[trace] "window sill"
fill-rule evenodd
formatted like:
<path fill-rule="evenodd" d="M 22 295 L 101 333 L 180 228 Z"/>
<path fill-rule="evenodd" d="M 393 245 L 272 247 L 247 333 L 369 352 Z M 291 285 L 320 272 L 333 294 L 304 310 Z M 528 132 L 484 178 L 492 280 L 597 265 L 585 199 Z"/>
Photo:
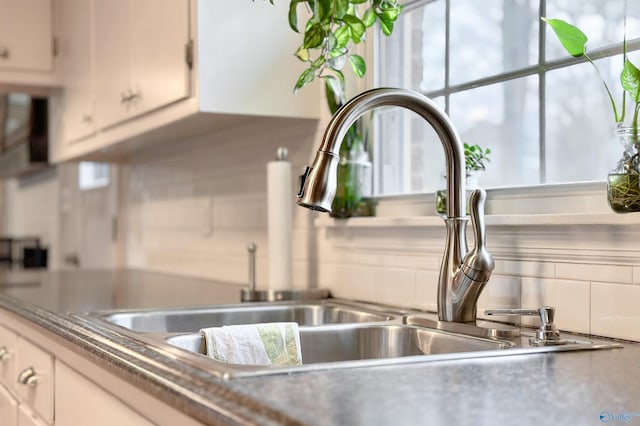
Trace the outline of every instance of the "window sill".
<path fill-rule="evenodd" d="M 510 189 L 489 191 L 489 197 L 494 196 L 494 211 L 501 201 L 503 207 L 511 208 L 515 213 L 490 213 L 485 216 L 488 244 L 495 257 L 505 259 L 573 262 L 595 264 L 636 264 L 640 256 L 640 248 L 637 243 L 640 238 L 640 214 L 617 214 L 610 211 L 606 202 L 606 190 L 603 183 L 598 183 L 585 190 L 584 183 L 572 188 L 545 188 L 546 195 L 540 194 L 537 188 L 527 193 Z M 417 197 L 402 197 L 402 204 L 397 200 L 380 200 L 385 216 L 335 219 L 327 215 L 318 216 L 315 221 L 316 227 L 325 229 L 332 237 L 342 240 L 342 245 L 364 251 L 375 251 L 420 252 L 426 250 L 436 253 L 441 249 L 445 229 L 442 218 L 433 214 L 434 203 L 425 201 L 425 194 Z M 422 216 L 412 214 L 412 205 L 426 209 L 427 214 Z M 428 200 L 434 200 L 432 194 L 427 194 Z M 470 240 L 473 233 L 470 229 L 467 233 Z M 564 212 L 564 209 L 582 210 Z M 395 205 L 391 208 L 386 204 L 390 202 Z M 403 214 L 390 215 L 392 211 Z M 531 213 L 521 213 L 529 209 Z"/>

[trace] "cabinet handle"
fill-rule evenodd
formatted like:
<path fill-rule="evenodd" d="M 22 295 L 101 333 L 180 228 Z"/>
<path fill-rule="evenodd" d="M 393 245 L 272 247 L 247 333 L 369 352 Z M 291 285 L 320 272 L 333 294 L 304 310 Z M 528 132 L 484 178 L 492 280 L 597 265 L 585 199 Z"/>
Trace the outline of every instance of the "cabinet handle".
<path fill-rule="evenodd" d="M 140 94 L 129 90 L 128 92 L 124 93 L 121 94 L 121 103 L 124 104 L 132 101 L 140 96 Z"/>
<path fill-rule="evenodd" d="M 9 49 L 5 47 L 0 47 L 0 58 L 4 58 L 5 59 L 9 57 Z"/>
<path fill-rule="evenodd" d="M 37 385 L 37 375 L 33 367 L 29 367 L 29 368 L 21 372 L 18 377 L 18 383 L 24 385 L 28 386 L 33 387 Z"/>
<path fill-rule="evenodd" d="M 6 346 L 2 346 L 4 347 L 0 347 L 0 362 L 6 362 L 9 358 L 9 351 Z"/>

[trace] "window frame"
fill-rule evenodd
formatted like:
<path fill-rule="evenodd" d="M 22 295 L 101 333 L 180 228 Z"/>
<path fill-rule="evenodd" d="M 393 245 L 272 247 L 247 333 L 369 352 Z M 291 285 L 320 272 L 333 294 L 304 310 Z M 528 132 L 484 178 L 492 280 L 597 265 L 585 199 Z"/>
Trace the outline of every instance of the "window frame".
<path fill-rule="evenodd" d="M 537 76 L 539 81 L 538 94 L 540 165 L 540 185 L 509 187 L 488 189 L 488 215 L 523 215 L 517 203 L 524 202 L 528 207 L 527 214 L 540 215 L 573 214 L 595 214 L 601 217 L 605 213 L 615 214 L 608 208 L 606 197 L 606 177 L 596 181 L 568 183 L 546 183 L 546 101 L 546 72 L 584 63 L 584 58 L 567 56 L 550 60 L 546 59 L 547 24 L 540 20 L 538 42 L 538 60 L 535 64 L 513 71 L 504 72 L 458 84 L 449 84 L 449 22 L 445 23 L 446 32 L 445 83 L 442 89 L 420 92 L 429 98 L 444 97 L 445 111 L 449 115 L 449 100 L 451 95 L 464 91 L 524 77 Z M 430 192 L 393 195 L 375 195 L 378 202 L 377 216 L 435 216 L 435 192 Z M 364 82 L 355 85 L 360 90 L 381 86 L 378 79 L 378 71 L 381 60 L 378 51 L 380 40 L 385 37 L 377 27 L 373 34 L 373 43 L 364 43 L 364 49 L 359 52 L 372 64 L 372 72 L 367 73 Z M 589 50 L 589 56 L 594 61 L 622 54 L 623 50 L 622 42 Z M 404 3 L 404 11 L 424 6 L 435 0 L 409 0 Z M 576 197 L 576 202 L 571 205 L 557 205 L 558 195 L 571 193 Z M 640 51 L 640 38 L 626 40 L 628 52 Z M 546 16 L 546 0 L 539 0 L 539 16 Z M 450 0 L 438 0 L 445 2 L 447 22 L 450 14 Z M 494 198 L 502 200 L 508 199 L 516 201 L 504 203 L 491 203 Z M 374 158 L 376 146 L 374 142 Z M 376 174 L 374 162 L 374 178 Z"/>

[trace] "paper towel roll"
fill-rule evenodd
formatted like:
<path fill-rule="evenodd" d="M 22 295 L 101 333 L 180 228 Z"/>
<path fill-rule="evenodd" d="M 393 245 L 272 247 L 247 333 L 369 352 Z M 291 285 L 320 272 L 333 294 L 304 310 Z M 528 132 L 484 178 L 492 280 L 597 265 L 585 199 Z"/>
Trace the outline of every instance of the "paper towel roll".
<path fill-rule="evenodd" d="M 269 289 L 276 290 L 291 290 L 292 286 L 292 217 L 293 197 L 291 175 L 291 164 L 284 159 L 267 163 L 268 245 L 269 275 Z"/>

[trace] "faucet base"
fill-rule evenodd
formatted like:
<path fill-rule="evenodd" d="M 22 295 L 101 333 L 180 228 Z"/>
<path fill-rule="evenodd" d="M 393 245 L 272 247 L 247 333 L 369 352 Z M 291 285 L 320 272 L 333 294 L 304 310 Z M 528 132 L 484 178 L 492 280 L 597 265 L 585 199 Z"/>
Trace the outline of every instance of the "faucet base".
<path fill-rule="evenodd" d="M 289 290 L 251 290 L 248 288 L 243 288 L 241 291 L 241 302 L 266 302 L 279 301 L 302 300 L 311 300 L 326 299 L 330 297 L 330 293 L 328 289 Z"/>
<path fill-rule="evenodd" d="M 489 321 L 479 320 L 468 323 L 441 321 L 431 317 L 415 315 L 410 315 L 405 317 L 403 322 L 408 325 L 413 325 L 431 328 L 453 333 L 458 333 L 477 337 L 500 338 L 512 338 L 520 336 L 520 328 L 507 324 L 498 323 Z"/>

